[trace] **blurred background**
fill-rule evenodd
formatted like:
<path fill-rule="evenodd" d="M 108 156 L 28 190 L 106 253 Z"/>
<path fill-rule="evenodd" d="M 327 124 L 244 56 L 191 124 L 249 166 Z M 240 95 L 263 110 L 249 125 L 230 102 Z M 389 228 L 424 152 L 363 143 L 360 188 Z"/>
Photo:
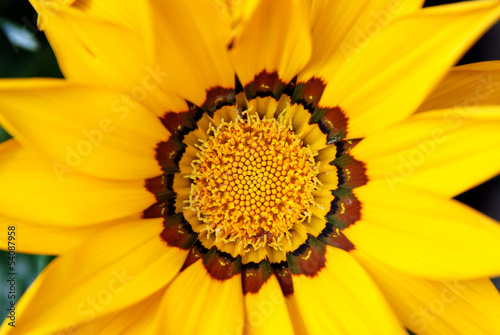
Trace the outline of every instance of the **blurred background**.
<path fill-rule="evenodd" d="M 56 59 L 44 35 L 36 29 L 36 14 L 27 0 L 0 0 L 0 78 L 41 77 L 53 77 L 62 78 Z M 461 201 L 500 221 L 500 178 L 498 177 L 457 197 Z M 38 274 L 54 257 L 50 256 L 16 254 L 17 288 L 18 297 L 25 290 Z M 463 58 L 459 64 L 491 60 L 500 60 L 500 23 L 492 28 Z M 0 272 L 3 276 L 0 280 L 0 316 L 2 320 L 6 314 L 7 295 L 8 289 L 5 275 L 7 268 L 7 253 L 0 251 Z M 426 1 L 425 6 L 431 6 L 453 2 L 457 1 Z M 0 127 L 0 142 L 7 140 L 11 137 Z M 500 280 L 495 280 L 498 288 Z"/>

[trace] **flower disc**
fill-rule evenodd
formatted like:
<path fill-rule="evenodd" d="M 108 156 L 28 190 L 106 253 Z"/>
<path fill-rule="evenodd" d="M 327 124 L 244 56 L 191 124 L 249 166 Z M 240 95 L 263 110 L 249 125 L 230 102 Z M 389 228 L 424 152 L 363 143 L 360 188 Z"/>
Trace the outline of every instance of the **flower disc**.
<path fill-rule="evenodd" d="M 189 177 L 194 181 L 191 185 L 190 208 L 197 211 L 199 219 L 206 224 L 206 231 L 210 234 L 214 233 L 217 241 L 232 241 L 240 243 L 247 252 L 250 245 L 255 249 L 267 245 L 280 250 L 285 236 L 290 241 L 290 231 L 296 222 L 302 222 L 310 215 L 309 208 L 314 202 L 312 192 L 318 186 L 317 173 L 313 151 L 308 147 L 304 147 L 301 141 L 293 132 L 290 124 L 286 124 L 283 118 L 260 119 L 256 113 L 249 113 L 230 122 L 221 122 L 217 128 L 210 127 L 211 137 L 200 146 L 199 160 L 193 161 L 193 171 Z"/>

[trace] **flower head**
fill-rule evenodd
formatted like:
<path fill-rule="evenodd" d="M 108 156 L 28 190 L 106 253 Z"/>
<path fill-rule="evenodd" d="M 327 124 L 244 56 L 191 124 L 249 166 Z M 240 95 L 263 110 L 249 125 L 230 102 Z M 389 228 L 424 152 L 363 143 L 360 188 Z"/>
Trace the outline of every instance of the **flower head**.
<path fill-rule="evenodd" d="M 4 323 L 1 334 L 105 333 L 156 334 L 406 334 L 405 328 L 419 334 L 497 333 L 500 329 L 495 313 L 500 307 L 500 296 L 488 277 L 499 275 L 500 229 L 498 223 L 450 198 L 500 172 L 499 143 L 500 63 L 492 62 L 450 68 L 468 48 L 500 15 L 498 1 L 477 1 L 421 10 L 422 1 L 207 1 L 155 1 L 129 2 L 32 0 L 66 79 L 3 80 L 0 84 L 0 123 L 16 138 L 0 146 L 5 163 L 0 170 L 0 183 L 9 189 L 0 196 L 0 216 L 7 226 L 18 226 L 21 252 L 58 254 L 20 301 L 16 328 Z M 478 99 L 473 108 L 465 104 L 469 97 Z"/>

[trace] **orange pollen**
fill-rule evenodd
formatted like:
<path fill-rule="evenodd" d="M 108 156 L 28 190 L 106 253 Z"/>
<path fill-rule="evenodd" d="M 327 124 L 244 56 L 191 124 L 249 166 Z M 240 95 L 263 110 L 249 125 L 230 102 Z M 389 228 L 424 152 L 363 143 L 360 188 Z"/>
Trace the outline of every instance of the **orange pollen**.
<path fill-rule="evenodd" d="M 291 244 L 291 232 L 295 224 L 302 222 L 310 216 L 310 206 L 315 205 L 313 193 L 320 183 L 317 177 L 318 170 L 314 159 L 315 153 L 298 138 L 292 130 L 291 125 L 286 125 L 282 118 L 262 119 L 256 114 L 247 113 L 247 119 L 238 118 L 234 121 L 221 123 L 217 128 L 210 126 L 209 139 L 200 142 L 198 159 L 192 162 L 192 173 L 188 177 L 192 179 L 189 207 L 197 212 L 198 218 L 205 226 L 209 238 L 214 233 L 216 242 L 237 242 L 247 253 L 252 246 L 254 250 L 267 245 L 280 250 L 284 239 Z"/>

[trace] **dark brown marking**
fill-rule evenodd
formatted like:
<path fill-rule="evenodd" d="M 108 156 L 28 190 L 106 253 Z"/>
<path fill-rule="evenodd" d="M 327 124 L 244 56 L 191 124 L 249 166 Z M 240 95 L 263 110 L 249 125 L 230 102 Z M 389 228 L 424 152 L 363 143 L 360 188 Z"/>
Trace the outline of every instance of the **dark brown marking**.
<path fill-rule="evenodd" d="M 145 182 L 145 186 L 148 191 L 154 194 L 157 200 L 161 200 L 165 199 L 170 198 L 173 192 L 172 190 L 173 176 L 164 174 L 154 178 L 147 179 Z"/>
<path fill-rule="evenodd" d="M 307 109 L 312 112 L 317 108 L 325 87 L 325 83 L 319 78 L 311 78 L 306 82 L 302 82 L 297 84 L 292 96 L 292 101 L 297 102 L 303 105 L 305 109 Z"/>
<path fill-rule="evenodd" d="M 143 211 L 143 218 L 154 218 L 165 217 L 169 215 L 173 215 L 175 212 L 175 199 L 176 195 L 173 190 L 173 175 L 164 174 L 154 178 L 147 179 L 145 182 L 145 187 L 149 192 L 153 193 L 158 201 L 147 209 Z"/>
<path fill-rule="evenodd" d="M 234 258 L 230 254 L 223 252 L 219 251 L 216 247 L 212 247 L 208 252 L 203 258 L 203 263 L 208 272 L 212 278 L 223 281 L 229 279 L 235 275 L 241 273 L 241 256 Z"/>
<path fill-rule="evenodd" d="M 272 263 L 271 265 L 274 272 L 277 278 L 284 296 L 287 297 L 291 295 L 294 291 L 292 273 L 289 268 L 288 261 L 283 261 L 279 263 Z"/>
<path fill-rule="evenodd" d="M 229 42 L 226 47 L 227 51 L 230 51 L 234 46 L 234 38 L 232 38 Z"/>
<path fill-rule="evenodd" d="M 200 242 L 201 241 L 196 241 L 192 248 L 190 250 L 184 264 L 183 265 L 180 271 L 184 270 L 199 260 L 203 258 L 203 256 L 209 251 L 205 247 L 204 248 Z"/>
<path fill-rule="evenodd" d="M 332 144 L 340 141 L 344 139 L 347 133 L 347 118 L 343 112 L 338 106 L 333 108 L 316 108 L 312 114 L 311 118 L 310 123 L 317 123 L 322 132 L 327 135 L 327 144 Z"/>
<path fill-rule="evenodd" d="M 271 96 L 278 100 L 283 92 L 287 85 L 281 80 L 276 72 L 270 73 L 264 71 L 259 74 L 255 76 L 254 80 L 245 86 L 244 89 L 246 95 L 249 100 L 253 99 L 257 97 L 266 97 Z"/>
<path fill-rule="evenodd" d="M 190 225 L 186 221 L 181 213 L 176 214 L 165 217 L 164 224 L 164 229 L 160 235 L 163 240 L 170 246 L 172 246 L 187 250 L 192 248 L 197 239 L 197 234 L 193 232 Z"/>
<path fill-rule="evenodd" d="M 158 143 L 156 150 L 156 159 L 164 172 L 167 174 L 171 174 L 179 172 L 178 164 L 184 152 L 186 145 L 177 138 L 173 137 L 167 141 Z"/>
<path fill-rule="evenodd" d="M 339 228 L 334 226 L 330 223 L 327 223 L 327 225 L 320 235 L 318 237 L 319 240 L 329 245 L 348 251 L 354 250 L 355 248 L 354 244 L 345 236 Z"/>
<path fill-rule="evenodd" d="M 243 86 L 242 86 L 241 82 L 237 76 L 235 74 L 235 95 L 239 94 L 240 93 L 244 92 Z"/>
<path fill-rule="evenodd" d="M 257 293 L 265 282 L 269 279 L 272 274 L 272 270 L 271 265 L 267 259 L 266 259 L 257 264 L 252 262 L 242 265 L 242 285 L 244 294 L 251 293 Z"/>
<path fill-rule="evenodd" d="M 360 201 L 354 195 L 351 190 L 345 189 L 338 189 L 332 192 L 335 197 L 331 204 L 330 212 L 326 215 L 326 219 L 335 226 L 342 229 L 347 227 L 361 219 L 361 211 L 362 205 Z"/>
<path fill-rule="evenodd" d="M 330 163 L 338 167 L 337 171 L 339 182 L 339 187 L 348 189 L 352 189 L 366 184 L 368 182 L 368 178 L 366 174 L 366 168 L 364 163 L 355 159 L 349 154 L 344 154 Z"/>
<path fill-rule="evenodd" d="M 296 275 L 304 275 L 310 277 L 315 276 L 325 265 L 325 256 L 326 248 L 325 244 L 314 237 L 310 236 L 306 242 L 295 251 L 292 253 L 287 253 L 287 259 L 291 272 Z"/>
<path fill-rule="evenodd" d="M 172 137 L 179 138 L 189 132 L 196 128 L 196 124 L 197 116 L 191 111 L 186 111 L 177 113 L 173 112 L 169 112 L 159 119 L 165 127 L 172 135 Z"/>
<path fill-rule="evenodd" d="M 159 201 L 143 211 L 142 218 L 153 218 L 166 217 L 174 214 L 175 195 L 172 191 L 171 196 L 172 197 Z"/>
<path fill-rule="evenodd" d="M 335 143 L 335 144 L 337 148 L 336 158 L 338 158 L 343 155 L 348 153 L 362 140 L 360 139 L 354 139 L 352 140 L 346 140 Z"/>
<path fill-rule="evenodd" d="M 290 97 L 292 97 L 294 92 L 295 92 L 297 83 L 297 76 L 295 76 L 288 84 L 285 88 L 283 92 L 283 94 L 285 94 L 289 96 Z"/>
<path fill-rule="evenodd" d="M 201 108 L 211 116 L 212 116 L 214 112 L 224 106 L 228 106 L 235 105 L 235 88 L 229 88 L 215 87 L 207 90 L 207 97 L 205 101 L 202 105 Z"/>

